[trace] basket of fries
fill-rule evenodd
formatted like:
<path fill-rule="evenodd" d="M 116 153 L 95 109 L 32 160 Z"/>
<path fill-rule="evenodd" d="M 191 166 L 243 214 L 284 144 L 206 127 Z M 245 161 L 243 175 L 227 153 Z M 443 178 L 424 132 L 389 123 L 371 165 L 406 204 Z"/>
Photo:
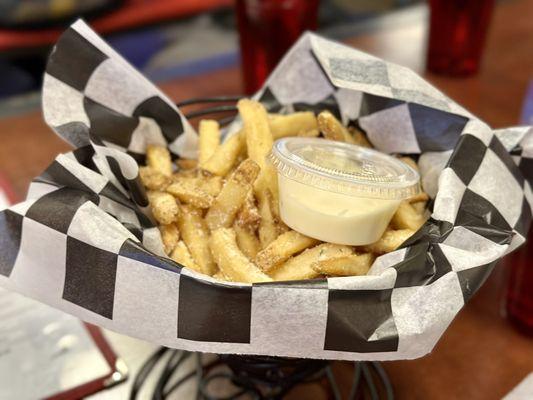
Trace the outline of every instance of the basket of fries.
<path fill-rule="evenodd" d="M 407 69 L 309 33 L 296 43 L 255 96 L 237 102 L 238 116 L 228 125 L 206 118 L 199 122 L 198 134 L 177 106 L 106 44 L 81 20 L 62 34 L 49 59 L 43 86 L 43 115 L 55 132 L 74 146 L 73 152 L 59 155 L 30 186 L 26 201 L 0 212 L 0 284 L 103 327 L 170 347 L 193 351 L 325 359 L 366 360 L 412 359 L 429 353 L 457 313 L 482 284 L 498 260 L 524 242 L 531 217 L 531 187 L 520 171 L 531 162 L 533 132 L 529 126 L 495 131 Z M 388 160 L 385 178 L 376 181 L 375 156 Z M 335 218 L 308 212 L 310 202 L 335 211 Z M 335 162 L 335 154 L 356 154 L 365 162 Z M 291 168 L 295 155 L 303 159 L 304 173 Z M 406 178 L 402 188 L 389 189 L 394 176 Z M 360 198 L 353 216 L 348 208 L 355 192 Z M 353 179 L 372 180 L 354 189 Z M 319 197 L 328 188 L 336 197 Z"/>

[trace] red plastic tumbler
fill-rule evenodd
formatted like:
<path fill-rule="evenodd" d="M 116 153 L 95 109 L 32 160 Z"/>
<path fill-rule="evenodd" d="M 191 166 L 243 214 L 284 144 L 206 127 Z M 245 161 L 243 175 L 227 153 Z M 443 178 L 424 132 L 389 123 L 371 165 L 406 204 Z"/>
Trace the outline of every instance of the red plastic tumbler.
<path fill-rule="evenodd" d="M 259 89 L 267 77 L 285 53 L 305 30 L 316 30 L 319 0 L 236 0 L 236 10 L 240 39 L 242 69 L 246 94 L 251 94 Z"/>
<path fill-rule="evenodd" d="M 521 248 L 504 258 L 503 262 L 510 270 L 510 274 L 507 291 L 506 302 L 507 317 L 515 326 L 523 332 L 533 336 L 533 228 L 529 230 L 528 241 Z"/>
<path fill-rule="evenodd" d="M 427 68 L 432 72 L 455 76 L 464 76 L 473 74 L 478 71 L 481 57 L 492 12 L 494 0 L 430 0 L 430 29 L 427 59 Z"/>

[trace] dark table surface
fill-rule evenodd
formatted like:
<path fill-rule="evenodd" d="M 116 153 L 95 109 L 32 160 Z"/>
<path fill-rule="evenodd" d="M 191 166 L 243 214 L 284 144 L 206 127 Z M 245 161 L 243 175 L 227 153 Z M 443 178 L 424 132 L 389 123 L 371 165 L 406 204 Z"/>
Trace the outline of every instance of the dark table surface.
<path fill-rule="evenodd" d="M 500 399 L 533 370 L 533 338 L 524 336 L 513 329 L 503 316 L 502 302 L 507 270 L 500 265 L 479 292 L 458 315 L 431 354 L 419 360 L 389 362 L 384 365 L 391 378 L 398 399 L 462 399 L 477 400 Z M 349 44 L 388 60 L 411 67 L 451 97 L 495 128 L 517 124 L 528 82 L 533 76 L 533 0 L 507 0 L 499 3 L 495 10 L 488 38 L 481 71 L 473 77 L 457 79 L 423 73 L 427 24 L 425 18 L 399 20 L 395 23 L 376 23 L 370 32 L 345 40 Z M 6 176 L 19 196 L 23 197 L 30 180 L 41 172 L 59 152 L 68 151 L 68 146 L 52 133 L 42 120 L 40 111 L 0 120 L 0 173 Z M 162 89 L 176 101 L 198 96 L 238 94 L 242 92 L 239 68 L 230 68 L 212 73 L 169 82 L 161 85 Z M 353 367 L 346 363 L 337 363 L 336 368 L 343 391 L 348 392 Z M 304 393 L 299 391 L 290 397 L 302 398 Z"/>

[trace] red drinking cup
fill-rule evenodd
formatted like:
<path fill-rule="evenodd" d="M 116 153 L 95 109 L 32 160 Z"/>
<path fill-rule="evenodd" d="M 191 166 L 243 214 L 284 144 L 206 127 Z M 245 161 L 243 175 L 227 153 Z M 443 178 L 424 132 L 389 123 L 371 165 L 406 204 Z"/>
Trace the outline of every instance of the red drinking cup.
<path fill-rule="evenodd" d="M 430 28 L 427 59 L 427 67 L 429 71 L 452 76 L 465 76 L 473 74 L 478 71 L 494 3 L 494 0 L 430 0 Z"/>
<path fill-rule="evenodd" d="M 245 90 L 247 94 L 253 93 L 259 89 L 267 77 L 285 53 L 305 30 L 316 30 L 319 0 L 236 0 L 236 12 L 240 38 L 241 58 Z"/>

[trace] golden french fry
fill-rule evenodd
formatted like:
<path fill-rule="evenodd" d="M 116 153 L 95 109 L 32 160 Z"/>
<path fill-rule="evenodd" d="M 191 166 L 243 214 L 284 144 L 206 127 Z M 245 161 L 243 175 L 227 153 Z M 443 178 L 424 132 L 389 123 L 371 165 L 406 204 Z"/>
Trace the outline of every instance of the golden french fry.
<path fill-rule="evenodd" d="M 273 140 L 269 125 L 267 113 L 264 107 L 258 102 L 247 99 L 241 99 L 238 103 L 239 112 L 243 121 L 243 128 L 245 133 L 248 156 L 259 165 L 261 169 L 264 169 L 267 163 L 266 157 L 270 152 L 273 144 Z"/>
<path fill-rule="evenodd" d="M 198 265 L 200 272 L 209 275 L 211 275 L 216 272 L 216 266 L 212 257 L 208 242 L 209 238 L 209 233 L 205 222 L 202 218 L 202 214 L 200 210 L 193 207 L 184 205 L 181 210 L 181 215 L 178 221 L 178 226 L 184 242 L 191 253 L 193 258 Z"/>
<path fill-rule="evenodd" d="M 363 132 L 354 127 L 345 127 L 327 110 L 317 117 L 311 112 L 297 112 L 289 115 L 269 114 L 259 102 L 243 99 L 237 104 L 244 128 L 220 144 L 220 131 L 217 122 L 205 120 L 200 122 L 199 160 L 181 159 L 176 161 L 179 170 L 173 173 L 170 154 L 166 148 L 158 146 L 147 146 L 147 167 L 140 167 L 140 178 L 146 188 L 154 216 L 158 223 L 166 253 L 177 262 L 184 266 L 223 281 L 256 282 L 308 279 L 325 276 L 346 276 L 367 274 L 375 256 L 395 249 L 421 225 L 429 215 L 425 208 L 429 197 L 423 192 L 401 203 L 391 223 L 395 230 L 387 231 L 378 242 L 362 248 L 370 253 L 356 254 L 353 247 L 320 242 L 289 229 L 280 219 L 278 205 L 277 171 L 267 160 L 274 140 L 288 136 L 317 137 L 322 132 L 326 138 L 372 147 Z M 406 161 L 417 165 L 411 158 Z"/>
<path fill-rule="evenodd" d="M 320 135 L 320 131 L 317 129 L 310 129 L 310 130 L 298 132 L 297 136 L 302 137 L 317 137 Z"/>
<path fill-rule="evenodd" d="M 154 217 L 160 224 L 167 225 L 173 223 L 177 218 L 179 214 L 179 208 L 177 203 L 175 199 L 171 194 L 163 192 L 157 191 L 148 191 L 147 194 L 151 209 Z"/>
<path fill-rule="evenodd" d="M 354 141 L 354 144 L 358 145 L 362 147 L 373 148 L 372 144 L 369 142 L 364 132 L 363 132 L 357 128 L 352 126 L 353 127 L 348 127 L 348 130 L 352 137 Z"/>
<path fill-rule="evenodd" d="M 413 206 L 407 201 L 402 201 L 396 212 L 393 217 L 391 222 L 392 226 L 396 229 L 409 229 L 415 231 L 417 230 L 425 223 L 426 219 L 423 215 L 419 214 Z"/>
<path fill-rule="evenodd" d="M 139 167 L 139 175 L 142 183 L 148 190 L 164 191 L 169 184 L 171 183 L 171 179 L 167 176 L 156 170 L 150 167 L 146 166 Z"/>
<path fill-rule="evenodd" d="M 419 192 L 417 195 L 413 196 L 406 200 L 411 204 L 421 202 L 427 202 L 429 199 L 429 195 L 425 192 Z"/>
<path fill-rule="evenodd" d="M 377 254 L 384 254 L 395 250 L 404 242 L 416 232 L 410 229 L 401 229 L 399 230 L 390 230 L 386 231 L 380 239 L 376 242 L 372 244 L 364 247 L 368 251 Z"/>
<path fill-rule="evenodd" d="M 255 258 L 261 247 L 259 240 L 253 231 L 252 231 L 246 227 L 239 224 L 235 223 L 233 227 L 236 234 L 236 238 L 238 246 L 245 256 L 251 260 Z"/>
<path fill-rule="evenodd" d="M 291 258 L 283 264 L 272 270 L 269 274 L 276 281 L 311 279 L 322 275 L 311 266 L 317 262 L 353 254 L 353 249 L 347 246 L 328 243 L 324 243 L 306 250 L 297 256 Z"/>
<path fill-rule="evenodd" d="M 196 169 L 191 169 L 187 170 L 183 169 L 176 172 L 172 175 L 172 182 L 178 181 L 184 179 L 188 180 L 192 179 L 196 179 L 198 176 L 198 170 Z"/>
<path fill-rule="evenodd" d="M 190 204 L 195 207 L 202 209 L 209 208 L 213 202 L 214 197 L 208 194 L 197 187 L 194 181 L 184 179 L 176 181 L 167 187 L 166 191 L 174 196 L 182 202 L 186 204 Z"/>
<path fill-rule="evenodd" d="M 199 176 L 197 180 L 197 187 L 210 195 L 214 197 L 218 196 L 223 186 L 223 180 L 221 176 L 213 175 L 208 177 L 204 176 Z"/>
<path fill-rule="evenodd" d="M 260 173 L 254 185 L 254 193 L 258 201 L 258 207 L 261 208 L 263 202 L 269 202 L 268 208 L 275 222 L 279 220 L 279 197 L 277 183 L 277 174 L 272 174 L 272 171 L 269 170 L 264 173 Z M 275 185 L 275 190 L 273 193 L 272 188 Z"/>
<path fill-rule="evenodd" d="M 419 168 L 416 162 L 413 158 L 406 156 L 402 157 L 400 157 L 400 160 L 407 164 L 417 171 L 419 170 Z"/>
<path fill-rule="evenodd" d="M 278 220 L 277 221 L 277 227 L 280 235 L 289 231 L 291 229 L 280 219 Z"/>
<path fill-rule="evenodd" d="M 223 185 L 223 178 L 219 176 L 210 174 L 203 171 L 195 171 L 192 175 L 189 171 L 175 173 L 173 176 L 172 182 L 186 182 L 186 185 L 193 186 L 211 196 L 215 197 L 219 194 L 221 189 Z"/>
<path fill-rule="evenodd" d="M 199 126 L 199 151 L 198 164 L 201 168 L 207 161 L 215 152 L 220 143 L 220 134 L 219 125 L 217 121 L 213 120 L 201 120 Z"/>
<path fill-rule="evenodd" d="M 316 117 L 312 111 L 305 111 L 303 112 L 297 112 L 287 115 L 271 114 L 268 116 L 270 128 L 272 133 L 273 141 L 284 137 L 295 136 L 309 136 L 304 133 L 315 131 L 318 137 L 318 127 Z"/>
<path fill-rule="evenodd" d="M 246 197 L 244 202 L 240 210 L 237 215 L 235 223 L 238 225 L 254 232 L 259 228 L 261 217 L 257 208 L 255 204 L 255 199 L 253 195 L 253 191 L 251 189 Z"/>
<path fill-rule="evenodd" d="M 230 281 L 231 283 L 231 279 L 230 279 L 219 270 L 219 271 L 216 272 L 212 277 L 220 281 Z"/>
<path fill-rule="evenodd" d="M 274 214 L 271 208 L 273 202 L 270 198 L 270 192 L 267 190 L 258 194 L 258 208 L 259 214 L 261 218 L 259 226 L 259 237 L 262 248 L 264 248 L 273 241 L 275 240 L 280 233 L 276 219 Z"/>
<path fill-rule="evenodd" d="M 259 166 L 253 160 L 249 159 L 242 162 L 226 182 L 218 196 L 216 197 L 208 211 L 205 218 L 207 225 L 211 231 L 223 227 L 229 227 L 232 225 L 236 215 L 241 207 L 259 172 Z"/>
<path fill-rule="evenodd" d="M 186 245 L 183 241 L 179 241 L 174 248 L 174 249 L 170 255 L 171 259 L 182 265 L 199 273 L 204 273 L 201 269 L 196 263 L 193 258 Z"/>
<path fill-rule="evenodd" d="M 243 128 L 246 138 L 246 144 L 248 156 L 258 164 L 261 170 L 255 186 L 256 193 L 268 189 L 277 203 L 278 197 L 277 172 L 274 166 L 267 161 L 267 156 L 271 151 L 273 143 L 273 139 L 266 110 L 263 105 L 258 102 L 247 99 L 243 99 L 238 102 L 238 107 L 240 115 L 243 121 Z"/>
<path fill-rule="evenodd" d="M 237 158 L 234 163 L 232 167 L 224 177 L 222 177 L 224 180 L 231 176 L 240 165 L 243 161 L 247 159 L 247 157 L 245 157 L 246 151 L 245 147 L 243 150 L 243 151 Z M 208 172 L 206 171 L 206 173 L 210 173 Z"/>
<path fill-rule="evenodd" d="M 423 217 L 425 218 L 430 217 L 425 215 L 428 212 L 427 207 L 427 202 L 425 201 L 417 201 L 419 202 L 411 203 L 411 205 L 415 210 L 418 214 L 425 216 Z"/>
<path fill-rule="evenodd" d="M 345 276 L 366 275 L 374 260 L 374 255 L 370 253 L 358 254 L 350 254 L 345 256 L 318 261 L 312 264 L 312 268 L 319 274 L 331 276 Z"/>
<path fill-rule="evenodd" d="M 354 139 L 346 127 L 344 127 L 340 121 L 339 122 L 332 113 L 328 111 L 322 111 L 317 117 L 318 124 L 319 130 L 323 133 L 325 138 L 332 140 L 345 142 L 353 144 L 356 144 Z"/>
<path fill-rule="evenodd" d="M 257 266 L 264 271 L 267 272 L 288 259 L 293 255 L 300 252 L 309 247 L 316 245 L 319 241 L 292 230 L 290 230 L 280 235 L 265 248 L 258 253 L 255 259 Z"/>
<path fill-rule="evenodd" d="M 165 253 L 170 254 L 178 242 L 180 238 L 178 227 L 175 223 L 165 225 L 160 225 L 159 228 L 164 246 Z"/>
<path fill-rule="evenodd" d="M 181 172 L 185 171 L 194 170 L 198 165 L 198 161 L 194 159 L 191 159 L 181 158 L 176 160 L 176 164 L 179 168 Z"/>
<path fill-rule="evenodd" d="M 266 170 L 262 170 L 257 179 L 254 185 L 254 193 L 258 200 L 258 203 L 264 200 L 270 203 L 269 207 L 275 220 L 279 219 L 279 204 L 278 181 L 277 172 L 273 166 L 269 165 Z"/>
<path fill-rule="evenodd" d="M 216 150 L 212 156 L 206 161 L 202 167 L 204 170 L 216 175 L 224 176 L 228 173 L 235 163 L 238 157 L 243 151 L 245 147 L 245 136 L 240 132 L 236 132 L 222 143 Z"/>
<path fill-rule="evenodd" d="M 168 177 L 172 176 L 172 163 L 170 154 L 167 148 L 162 146 L 148 145 L 146 151 L 146 161 L 148 166 Z"/>
<path fill-rule="evenodd" d="M 267 282 L 272 280 L 251 262 L 239 249 L 236 240 L 236 235 L 234 230 L 229 228 L 221 228 L 212 232 L 209 244 L 213 255 L 222 273 L 233 281 L 249 283 L 260 282 Z"/>

